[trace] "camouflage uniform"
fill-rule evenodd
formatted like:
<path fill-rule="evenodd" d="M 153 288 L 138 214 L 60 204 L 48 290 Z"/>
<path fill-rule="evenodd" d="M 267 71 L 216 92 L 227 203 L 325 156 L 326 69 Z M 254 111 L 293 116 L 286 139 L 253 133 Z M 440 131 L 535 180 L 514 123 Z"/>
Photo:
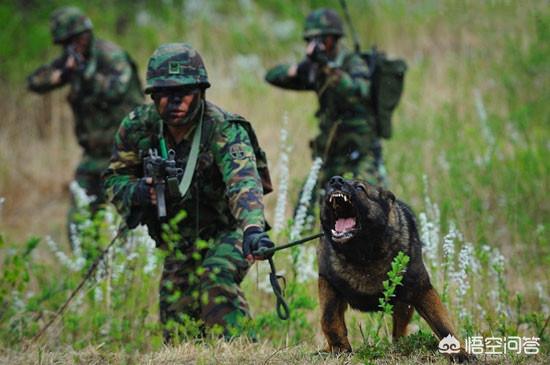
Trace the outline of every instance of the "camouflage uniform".
<path fill-rule="evenodd" d="M 319 120 L 320 133 L 310 144 L 313 156 L 320 156 L 324 162 L 319 178 L 320 186 L 324 186 L 331 176 L 351 173 L 356 177 L 377 185 L 385 185 L 385 173 L 382 161 L 380 140 L 376 134 L 374 116 L 370 101 L 370 83 L 367 78 L 368 67 L 361 57 L 339 45 L 335 56 L 330 59 L 325 72 L 317 71 L 314 80 L 299 74 L 293 77 L 288 75 L 290 65 L 278 65 L 267 72 L 266 81 L 276 86 L 287 89 L 316 91 L 319 103 L 319 108 L 316 115 Z M 322 35 L 343 35 L 342 25 L 336 13 L 332 10 L 320 9 L 311 13 L 307 18 L 304 38 Z"/>
<path fill-rule="evenodd" d="M 76 170 L 75 179 L 88 195 L 95 195 L 97 198 L 92 208 L 96 209 L 104 200 L 101 177 L 101 173 L 107 167 L 114 140 L 114 135 L 121 121 L 131 109 L 143 102 L 143 95 L 135 64 L 128 54 L 113 43 L 99 39 L 92 39 L 89 57 L 82 66 L 67 77 L 63 77 L 56 83 L 52 83 L 52 74 L 57 71 L 63 71 L 68 55 L 66 51 L 58 58 L 49 64 L 41 66 L 28 77 L 28 89 L 38 93 L 45 93 L 66 85 L 70 85 L 68 100 L 75 118 L 75 132 L 79 144 L 83 149 L 83 156 Z M 51 19 L 52 35 L 55 43 L 60 43 L 84 31 L 93 29 L 90 20 L 77 8 L 69 7 L 60 9 L 53 13 Z"/>
<path fill-rule="evenodd" d="M 188 216 L 177 224 L 177 238 L 171 240 L 164 236 L 155 205 L 139 206 L 133 203 L 138 180 L 143 176 L 142 157 L 151 148 L 158 148 L 161 134 L 166 139 L 168 148 L 174 150 L 177 167 L 186 168 L 193 135 L 199 120 L 193 120 L 194 126 L 180 143 L 175 143 L 154 105 L 138 106 L 123 121 L 115 138 L 115 147 L 109 167 L 105 175 L 105 186 L 110 199 L 125 218 L 130 228 L 140 223 L 146 224 L 150 235 L 166 253 L 160 288 L 160 315 L 162 324 L 169 325 L 171 321 L 184 322 L 184 315 L 199 320 L 208 327 L 220 325 L 226 336 L 232 335 L 231 328 L 239 328 L 240 319 L 249 317 L 248 307 L 239 285 L 248 270 L 249 265 L 242 252 L 243 229 L 251 225 L 264 227 L 262 184 L 257 169 L 255 156 L 246 127 L 248 122 L 239 116 L 225 111 L 209 102 L 202 100 L 201 113 L 197 119 L 202 118 L 202 133 L 198 159 L 191 186 L 183 198 L 166 198 L 168 221 L 184 209 Z M 174 54 L 170 48 L 187 52 L 192 48 L 186 45 L 176 44 L 161 46 L 150 60 L 149 69 L 159 67 L 171 60 L 162 53 Z M 148 70 L 148 85 L 154 83 L 155 72 Z M 198 53 L 190 57 L 191 67 L 203 68 L 201 59 L 200 67 L 193 63 Z M 197 76 L 199 80 L 207 80 L 205 74 Z M 165 331 L 166 340 L 171 332 Z"/>

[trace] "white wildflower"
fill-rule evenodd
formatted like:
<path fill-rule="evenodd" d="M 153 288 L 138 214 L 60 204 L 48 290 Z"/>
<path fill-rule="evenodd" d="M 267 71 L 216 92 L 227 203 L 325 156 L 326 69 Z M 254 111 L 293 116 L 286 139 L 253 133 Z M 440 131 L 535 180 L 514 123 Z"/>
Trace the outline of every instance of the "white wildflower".
<path fill-rule="evenodd" d="M 422 212 L 419 214 L 420 230 L 421 240 L 423 244 L 423 251 L 425 255 L 427 260 L 426 260 L 429 265 L 436 265 L 437 252 L 438 246 L 438 242 L 433 239 L 432 240 L 433 223 L 428 220 L 426 213 Z"/>
<path fill-rule="evenodd" d="M 96 196 L 92 195 L 87 195 L 85 190 L 75 181 L 73 180 L 70 184 L 69 186 L 71 194 L 72 194 L 75 201 L 77 207 L 80 208 L 88 207 L 90 203 L 91 203 L 96 200 Z"/>
<path fill-rule="evenodd" d="M 257 283 L 257 288 L 263 292 L 270 294 L 274 293 L 270 281 L 270 267 L 267 261 L 257 261 L 256 264 L 256 270 L 252 270 L 251 280 Z M 276 274 L 285 276 L 285 270 L 279 270 Z"/>
<path fill-rule="evenodd" d="M 492 251 L 491 255 L 489 257 L 489 261 L 491 269 L 494 273 L 495 274 L 499 275 L 503 273 L 504 271 L 505 258 L 504 257 L 496 247 Z"/>
<path fill-rule="evenodd" d="M 501 290 L 502 289 L 504 270 L 505 259 L 504 257 L 497 248 L 493 248 L 489 255 L 489 263 L 491 276 L 493 277 L 494 286 L 492 288 L 490 292 L 490 297 L 497 313 L 501 314 L 509 311 L 502 299 L 503 294 Z"/>
<path fill-rule="evenodd" d="M 545 291 L 541 282 L 536 282 L 535 287 L 537 290 L 539 301 L 541 305 L 542 309 L 542 311 L 547 317 L 549 313 L 550 315 L 550 299 L 546 290 Z"/>
<path fill-rule="evenodd" d="M 318 274 L 315 268 L 316 248 L 312 246 L 304 247 L 306 246 L 301 246 L 300 249 L 300 254 L 299 254 L 296 267 L 300 269 L 297 272 L 297 280 L 300 284 L 308 281 L 312 279 L 317 279 Z"/>
<path fill-rule="evenodd" d="M 467 315 L 466 308 L 464 304 L 464 300 L 468 291 L 470 287 L 470 283 L 468 277 L 468 272 L 471 268 L 473 259 L 473 247 L 470 243 L 466 243 L 462 248 L 459 253 L 458 269 L 453 275 L 454 282 L 457 286 L 457 300 L 461 309 L 460 313 L 462 318 Z"/>
<path fill-rule="evenodd" d="M 288 143 L 288 133 L 287 129 L 288 125 L 288 114 L 285 112 L 283 119 L 283 127 L 281 128 L 280 141 L 281 150 L 280 159 L 278 165 L 278 187 L 276 209 L 275 207 L 274 233 L 279 233 L 284 228 L 285 224 L 287 198 L 288 194 L 289 178 L 290 174 L 289 169 L 289 157 L 292 147 Z"/>
<path fill-rule="evenodd" d="M 144 273 L 147 274 L 154 272 L 157 267 L 159 262 L 159 258 L 155 253 L 156 245 L 155 241 L 149 236 L 146 227 L 141 225 L 134 229 L 129 235 L 128 240 L 130 241 L 134 251 L 138 253 L 138 247 L 144 247 L 145 263 L 143 270 Z"/>
<path fill-rule="evenodd" d="M 448 263 L 453 261 L 455 250 L 455 241 L 458 237 L 458 236 L 455 224 L 452 220 L 449 227 L 449 232 L 444 236 L 443 243 L 443 252 L 446 258 Z"/>
<path fill-rule="evenodd" d="M 311 231 L 314 227 L 315 221 L 316 219 L 314 215 L 308 214 L 306 217 L 304 225 L 303 230 L 307 231 Z"/>
<path fill-rule="evenodd" d="M 313 191 L 317 181 L 318 174 L 322 164 L 322 159 L 318 156 L 314 161 L 312 167 L 304 185 L 300 199 L 299 205 L 294 220 L 294 224 L 291 230 L 290 236 L 290 240 L 293 241 L 301 237 L 301 233 L 304 227 L 309 206 L 311 202 Z M 312 278 L 316 277 L 316 271 L 314 274 L 314 266 L 315 254 L 311 252 L 311 248 L 306 248 L 300 245 L 296 262 L 296 263 L 299 268 L 298 281 L 300 282 L 304 282 Z"/>
<path fill-rule="evenodd" d="M 434 255 L 438 255 L 436 251 L 439 244 L 440 238 L 440 212 L 439 208 L 437 204 L 432 202 L 429 196 L 429 185 L 427 175 L 423 175 L 423 179 L 424 197 L 426 213 L 427 222 L 426 229 L 426 240 L 424 243 L 428 245 L 432 248 L 434 248 Z"/>
<path fill-rule="evenodd" d="M 46 238 L 46 243 L 52 252 L 58 259 L 61 264 L 65 267 L 71 271 L 76 272 L 82 270 L 86 262 L 85 258 L 81 256 L 75 256 L 72 258 L 66 255 L 59 247 L 55 241 L 48 235 Z"/>
<path fill-rule="evenodd" d="M 322 165 L 322 159 L 318 156 L 314 161 L 308 176 L 304 185 L 300 199 L 299 205 L 294 219 L 294 224 L 291 230 L 290 237 L 291 241 L 299 239 L 304 225 L 308 209 L 311 202 L 313 191 L 316 184 L 319 171 Z"/>
<path fill-rule="evenodd" d="M 69 226 L 69 233 L 73 251 L 73 256 L 77 258 L 83 258 L 82 245 L 79 233 L 77 227 L 74 223 L 70 223 Z"/>
<path fill-rule="evenodd" d="M 119 225 L 120 217 L 112 205 L 108 205 L 104 210 L 104 218 L 106 225 L 108 228 L 110 235 L 114 238 L 117 234 L 119 229 Z"/>

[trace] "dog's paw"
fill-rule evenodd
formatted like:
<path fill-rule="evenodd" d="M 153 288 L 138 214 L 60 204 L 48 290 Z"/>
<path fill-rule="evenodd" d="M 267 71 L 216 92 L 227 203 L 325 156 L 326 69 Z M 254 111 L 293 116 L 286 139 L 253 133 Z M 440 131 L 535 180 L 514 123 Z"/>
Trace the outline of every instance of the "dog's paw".
<path fill-rule="evenodd" d="M 342 345 L 338 345 L 328 346 L 322 351 L 325 352 L 334 354 L 343 353 L 351 353 L 352 351 L 352 349 L 350 345 L 340 344 Z"/>

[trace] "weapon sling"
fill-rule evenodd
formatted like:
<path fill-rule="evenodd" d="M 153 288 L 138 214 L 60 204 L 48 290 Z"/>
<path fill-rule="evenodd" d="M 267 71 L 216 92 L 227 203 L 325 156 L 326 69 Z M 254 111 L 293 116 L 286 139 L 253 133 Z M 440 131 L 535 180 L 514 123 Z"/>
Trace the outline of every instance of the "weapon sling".
<path fill-rule="evenodd" d="M 198 158 L 201 139 L 202 133 L 203 115 L 204 109 L 204 101 L 201 107 L 201 112 L 199 121 L 195 131 L 188 160 L 182 180 L 179 186 L 179 190 L 182 197 L 183 198 L 187 192 L 191 184 L 196 165 Z"/>

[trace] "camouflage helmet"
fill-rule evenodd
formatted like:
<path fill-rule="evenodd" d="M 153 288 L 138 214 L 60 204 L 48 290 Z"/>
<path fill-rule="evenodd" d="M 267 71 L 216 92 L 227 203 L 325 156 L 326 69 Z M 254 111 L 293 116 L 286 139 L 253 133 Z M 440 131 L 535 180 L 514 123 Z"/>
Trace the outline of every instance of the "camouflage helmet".
<path fill-rule="evenodd" d="M 306 18 L 303 36 L 306 39 L 317 36 L 329 35 L 344 36 L 343 25 L 341 18 L 333 9 L 322 8 L 312 11 Z"/>
<path fill-rule="evenodd" d="M 193 48 L 190 45 L 183 43 L 162 44 L 153 54 L 149 60 L 147 69 L 145 94 L 151 93 L 154 88 L 191 86 L 196 86 L 203 89 L 210 87 L 206 69 L 200 54 Z"/>
<path fill-rule="evenodd" d="M 61 43 L 73 36 L 88 30 L 94 29 L 91 20 L 79 8 L 73 7 L 62 7 L 53 12 L 50 17 L 50 28 L 54 42 L 55 43 Z"/>

